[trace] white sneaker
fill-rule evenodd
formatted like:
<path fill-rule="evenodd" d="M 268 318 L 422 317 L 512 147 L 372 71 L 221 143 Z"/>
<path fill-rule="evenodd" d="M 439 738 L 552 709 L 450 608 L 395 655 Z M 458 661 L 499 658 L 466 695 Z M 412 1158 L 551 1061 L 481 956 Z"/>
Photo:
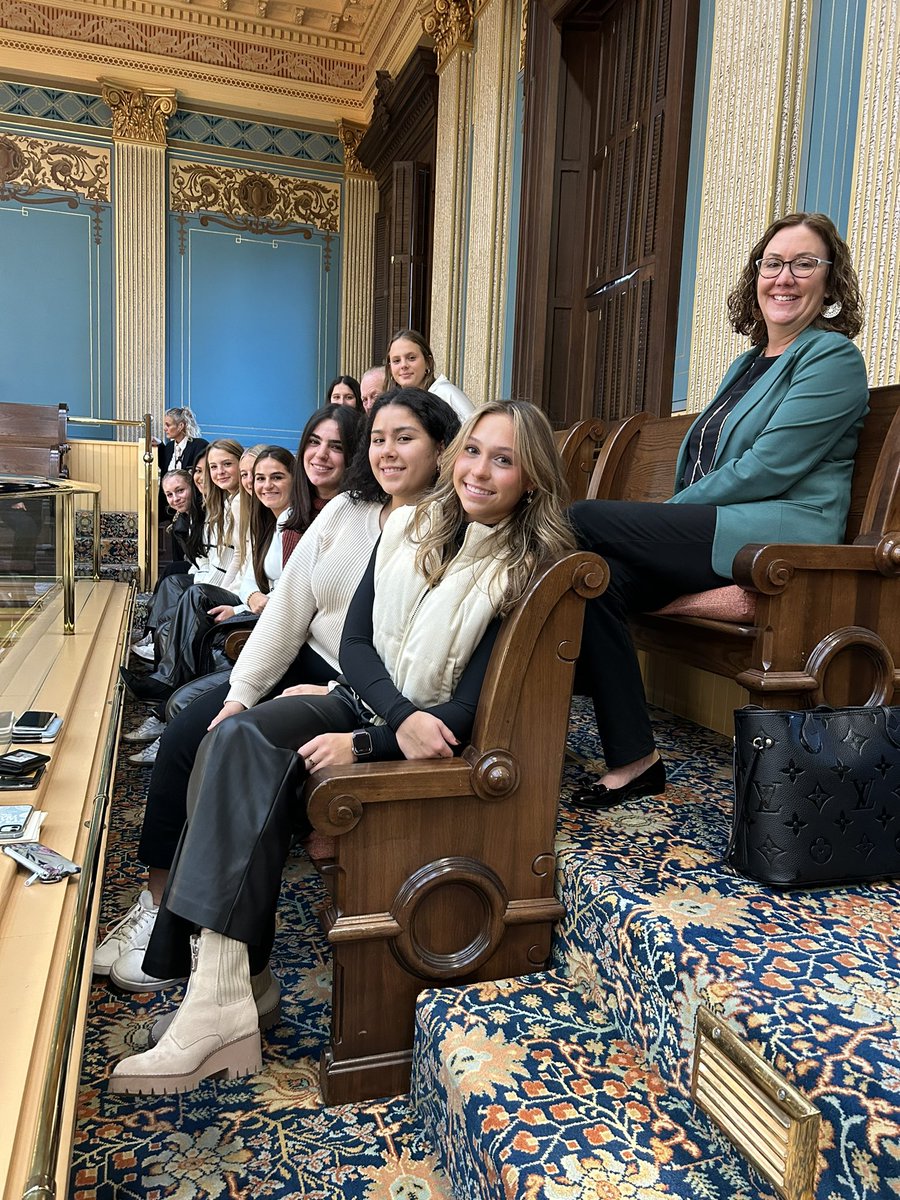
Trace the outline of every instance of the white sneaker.
<path fill-rule="evenodd" d="M 93 959 L 93 973 L 100 975 L 109 975 L 112 967 L 122 954 L 139 946 L 141 956 L 148 943 L 159 908 L 153 904 L 152 895 L 148 890 L 143 890 L 135 903 L 121 919 L 111 927 L 105 936 L 96 946 Z"/>
<path fill-rule="evenodd" d="M 135 729 L 122 735 L 123 741 L 134 742 L 149 742 L 154 741 L 161 737 L 166 727 L 165 723 L 159 720 L 155 715 L 151 714 Z"/>
<path fill-rule="evenodd" d="M 128 756 L 128 761 L 136 765 L 147 766 L 155 763 L 160 745 L 161 738 L 157 737 L 153 742 L 147 745 L 141 750 L 133 754 Z"/>
<path fill-rule="evenodd" d="M 124 991 L 141 992 L 156 990 L 170 986 L 180 981 L 178 978 L 166 979 L 158 979 L 143 972 L 143 960 L 147 942 L 141 945 L 126 949 L 112 965 L 109 971 L 109 979 Z"/>
<path fill-rule="evenodd" d="M 155 662 L 155 651 L 152 639 L 147 644 L 143 643 L 138 643 L 132 646 L 131 651 L 132 656 L 136 657 L 151 664 Z"/>

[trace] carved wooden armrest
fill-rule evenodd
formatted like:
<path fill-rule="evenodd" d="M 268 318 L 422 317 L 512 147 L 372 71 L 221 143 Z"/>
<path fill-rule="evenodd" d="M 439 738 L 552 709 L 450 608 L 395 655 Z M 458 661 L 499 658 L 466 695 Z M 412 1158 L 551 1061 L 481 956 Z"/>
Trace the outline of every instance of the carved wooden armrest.
<path fill-rule="evenodd" d="M 849 570 L 880 573 L 888 577 L 900 575 L 900 533 L 884 534 L 876 545 L 809 545 L 799 544 L 747 545 L 736 556 L 733 568 L 734 581 L 743 588 L 775 596 L 786 589 L 795 573 L 805 571 Z"/>
<path fill-rule="evenodd" d="M 361 817 L 364 806 L 377 803 L 470 795 L 472 790 L 472 767 L 462 758 L 362 763 L 321 768 L 310 777 L 306 791 L 308 817 L 313 827 L 322 834 L 338 836 L 355 827 Z"/>
<path fill-rule="evenodd" d="M 252 630 L 248 629 L 238 629 L 229 633 L 225 638 L 223 650 L 227 659 L 232 662 L 236 662 L 245 644 L 249 638 Z"/>

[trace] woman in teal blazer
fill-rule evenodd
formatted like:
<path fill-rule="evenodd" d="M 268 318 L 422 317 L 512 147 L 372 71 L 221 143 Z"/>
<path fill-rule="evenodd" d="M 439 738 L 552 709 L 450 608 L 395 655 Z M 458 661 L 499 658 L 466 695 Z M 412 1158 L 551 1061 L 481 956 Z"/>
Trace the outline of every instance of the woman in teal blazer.
<path fill-rule="evenodd" d="M 575 803 L 602 809 L 631 798 L 665 791 L 665 768 L 655 748 L 638 665 L 628 629 L 628 613 L 655 610 L 679 595 L 729 584 L 735 555 L 747 543 L 833 543 L 842 541 L 848 512 L 854 455 L 868 400 L 865 364 L 850 340 L 862 326 L 858 285 L 847 246 L 827 216 L 797 212 L 774 222 L 755 246 L 728 303 L 733 328 L 750 337 L 754 346 L 731 365 L 710 404 L 696 417 L 679 450 L 672 497 L 665 505 L 589 500 L 574 504 L 569 512 L 581 545 L 604 556 L 611 570 L 608 591 L 587 605 L 578 683 L 591 694 L 608 769 L 601 782 L 575 793 Z"/>

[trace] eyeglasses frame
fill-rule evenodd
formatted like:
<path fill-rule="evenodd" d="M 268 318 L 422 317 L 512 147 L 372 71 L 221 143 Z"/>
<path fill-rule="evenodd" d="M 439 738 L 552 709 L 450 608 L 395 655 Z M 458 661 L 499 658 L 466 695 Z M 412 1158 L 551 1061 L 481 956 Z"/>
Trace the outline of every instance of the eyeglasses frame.
<path fill-rule="evenodd" d="M 778 278 L 786 265 L 794 279 L 810 278 L 818 267 L 824 265 L 833 265 L 833 260 L 824 260 L 813 255 L 801 254 L 789 260 L 780 259 L 781 267 L 773 274 L 762 274 L 762 263 L 766 260 L 763 256 L 754 262 L 758 275 L 762 278 Z M 793 263 L 802 258 L 815 259 L 816 266 L 807 274 L 799 276 L 794 270 Z M 776 258 L 781 256 L 770 256 Z"/>

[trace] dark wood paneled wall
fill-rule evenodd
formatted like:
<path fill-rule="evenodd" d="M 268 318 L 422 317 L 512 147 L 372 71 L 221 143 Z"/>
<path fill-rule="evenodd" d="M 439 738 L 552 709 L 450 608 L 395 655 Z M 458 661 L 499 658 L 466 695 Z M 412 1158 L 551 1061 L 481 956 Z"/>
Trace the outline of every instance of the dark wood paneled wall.
<path fill-rule="evenodd" d="M 373 362 L 382 360 L 390 337 L 396 329 L 407 325 L 429 336 L 434 204 L 434 176 L 438 82 L 435 72 L 435 55 L 431 49 L 418 48 L 395 80 L 385 72 L 378 72 L 376 97 L 372 121 L 358 148 L 359 159 L 376 177 L 379 195 L 379 210 L 375 220 L 374 257 Z"/>
<path fill-rule="evenodd" d="M 662 414 L 670 412 L 697 33 L 697 6 L 689 0 L 585 0 L 574 3 L 532 0 L 529 12 L 526 76 L 525 147 L 513 380 L 513 392 L 539 402 L 559 427 L 592 415 L 612 420 L 640 409 Z"/>

